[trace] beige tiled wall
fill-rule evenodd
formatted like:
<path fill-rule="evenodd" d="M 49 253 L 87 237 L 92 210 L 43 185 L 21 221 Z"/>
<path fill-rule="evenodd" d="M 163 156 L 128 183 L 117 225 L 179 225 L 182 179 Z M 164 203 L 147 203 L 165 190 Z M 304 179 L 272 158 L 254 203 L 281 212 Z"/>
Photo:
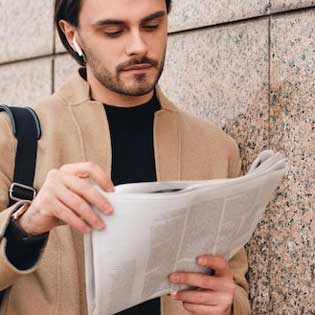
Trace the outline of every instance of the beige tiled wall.
<path fill-rule="evenodd" d="M 181 107 L 201 117 L 214 121 L 235 138 L 239 145 L 245 172 L 258 152 L 265 148 L 281 150 L 289 157 L 290 170 L 276 194 L 247 248 L 250 266 L 248 275 L 253 314 L 260 315 L 315 315 L 315 207 L 315 87 L 315 0 L 173 0 L 173 10 L 170 16 L 170 33 L 166 67 L 160 83 L 165 93 Z M 0 102 L 19 104 L 29 104 L 57 89 L 77 65 L 64 51 L 53 30 L 53 0 L 0 0 Z"/>
<path fill-rule="evenodd" d="M 271 10 L 274 12 L 279 11 L 283 11 L 296 9 L 303 8 L 312 7 L 315 5 L 315 1 L 313 0 L 270 0 L 271 2 Z"/>
<path fill-rule="evenodd" d="M 309 297 L 315 295 L 315 163 L 315 104 L 314 100 L 315 82 L 315 8 L 309 10 L 276 17 L 272 19 L 271 54 L 271 65 L 270 144 L 273 149 L 284 151 L 289 158 L 290 166 L 289 172 L 275 200 L 271 205 L 270 228 L 270 282 L 272 311 L 282 310 L 283 314 L 288 314 L 294 310 L 298 314 L 315 314 L 315 301 Z"/>
<path fill-rule="evenodd" d="M 53 53 L 53 27 L 52 23 L 53 15 L 53 2 L 50 0 L 0 0 L 0 63 L 1 63 L 51 54 Z"/>
<path fill-rule="evenodd" d="M 173 0 L 173 9 L 170 15 L 170 30 L 171 32 L 188 29 L 207 26 L 259 16 L 266 14 L 269 10 L 269 0 L 213 0 Z"/>
<path fill-rule="evenodd" d="M 29 105 L 36 101 L 43 96 L 50 95 L 52 91 L 52 61 L 50 57 L 32 60 L 16 62 L 0 66 L 0 103 L 5 103 L 17 105 L 22 105 L 24 104 Z"/>

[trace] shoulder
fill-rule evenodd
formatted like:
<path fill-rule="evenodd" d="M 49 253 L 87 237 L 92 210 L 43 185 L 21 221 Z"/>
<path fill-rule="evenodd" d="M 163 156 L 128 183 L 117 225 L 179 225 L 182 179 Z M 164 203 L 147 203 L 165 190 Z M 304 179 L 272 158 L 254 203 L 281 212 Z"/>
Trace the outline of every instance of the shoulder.
<path fill-rule="evenodd" d="M 210 121 L 196 117 L 191 114 L 181 110 L 178 110 L 178 117 L 183 146 L 190 150 L 193 148 L 194 152 L 204 156 L 206 158 L 211 156 L 215 159 L 222 163 L 226 162 L 228 166 L 228 176 L 233 177 L 238 176 L 240 172 L 240 159 L 238 146 L 235 140 L 214 123 Z"/>
<path fill-rule="evenodd" d="M 237 145 L 234 139 L 223 131 L 222 129 L 212 122 L 207 120 L 196 117 L 191 114 L 179 109 L 178 114 L 181 130 L 184 136 L 190 138 L 194 138 L 198 143 L 206 145 L 212 145 L 223 149 L 232 154 L 237 149 Z"/>
<path fill-rule="evenodd" d="M 56 94 L 53 94 L 45 98 L 30 106 L 36 113 L 40 119 L 41 120 L 47 121 L 53 119 L 51 118 L 57 117 L 61 115 L 67 111 L 67 106 L 61 98 Z"/>
<path fill-rule="evenodd" d="M 63 124 L 64 119 L 63 118 L 65 115 L 68 116 L 67 111 L 67 106 L 63 102 L 57 95 L 54 94 L 50 96 L 43 99 L 36 103 L 29 106 L 33 109 L 38 117 L 42 134 L 42 138 L 48 134 L 54 134 L 57 130 L 61 130 L 60 125 Z M 5 148 L 10 151 L 12 156 L 15 154 L 17 141 L 14 135 L 13 129 L 12 122 L 9 116 L 6 112 L 2 111 L 0 114 L 0 143 L 1 151 L 5 150 Z"/>
<path fill-rule="evenodd" d="M 199 118 L 181 109 L 165 96 L 160 88 L 157 89 L 157 94 L 163 109 L 175 114 L 177 117 L 181 140 L 182 146 L 185 149 L 192 151 L 191 147 L 197 153 L 210 154 L 214 155 L 214 151 L 219 155 L 229 159 L 238 158 L 238 147 L 235 141 L 220 128 L 213 123 L 207 120 Z"/>

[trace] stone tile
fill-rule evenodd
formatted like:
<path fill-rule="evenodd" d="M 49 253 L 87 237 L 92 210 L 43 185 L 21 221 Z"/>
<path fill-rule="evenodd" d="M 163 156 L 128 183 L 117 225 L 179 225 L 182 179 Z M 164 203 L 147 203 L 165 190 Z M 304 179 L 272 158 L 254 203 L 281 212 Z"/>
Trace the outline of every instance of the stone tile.
<path fill-rule="evenodd" d="M 54 81 L 55 83 L 54 90 L 58 89 L 62 84 L 72 73 L 72 72 L 76 70 L 79 66 L 73 58 L 68 54 L 64 54 L 64 55 L 57 56 L 55 59 L 55 64 Z"/>
<path fill-rule="evenodd" d="M 32 104 L 42 98 L 51 94 L 52 78 L 52 63 L 50 58 L 44 58 L 31 61 L 23 62 L 0 66 L 0 75 L 1 79 L 0 88 L 0 103 L 3 103 L 17 105 L 27 105 Z"/>
<path fill-rule="evenodd" d="M 53 52 L 53 1 L 49 0 L 34 1 L 24 0 L 13 0 L 9 1 L 5 0 L 0 0 L 0 19 L 1 23 L 0 32 L 0 63 L 28 58 L 36 56 L 40 56 L 50 54 Z"/>
<path fill-rule="evenodd" d="M 61 41 L 59 38 L 58 32 L 56 30 L 55 46 L 56 53 L 59 53 L 66 52 L 66 50 Z"/>
<path fill-rule="evenodd" d="M 274 12 L 284 11 L 291 10 L 295 9 L 302 8 L 310 7 L 315 5 L 315 1 L 313 0 L 270 0 L 271 2 L 271 11 Z"/>
<path fill-rule="evenodd" d="M 271 72 L 271 146 L 276 150 L 282 150 L 289 159 L 290 168 L 274 203 L 271 208 L 271 273 L 271 296 L 272 314 L 278 315 L 287 314 L 315 314 L 315 305 L 313 299 L 315 295 L 315 236 L 315 186 L 314 182 L 315 174 L 315 109 L 314 105 L 315 47 L 315 9 L 293 14 L 280 16 L 272 19 L 271 48 L 272 55 Z"/>
<path fill-rule="evenodd" d="M 188 0 L 173 0 L 173 6 L 170 15 L 170 24 L 169 28 L 171 32 L 216 24 L 248 18 L 263 15 L 269 12 L 269 0 L 252 0 L 248 1 L 238 0 L 222 0 L 218 1 L 200 0 L 196 0 L 192 1 Z"/>
<path fill-rule="evenodd" d="M 268 82 L 269 64 L 268 41 L 268 19 L 259 20 L 254 22 L 241 23 L 223 27 L 217 27 L 178 34 L 170 36 L 169 48 L 166 62 L 165 71 L 161 79 L 161 87 L 165 92 L 178 106 L 200 117 L 213 121 L 226 130 L 239 144 L 245 172 L 258 153 L 268 145 L 269 107 L 269 86 Z M 247 248 L 250 265 L 249 279 L 250 279 L 253 314 L 268 314 L 269 294 L 269 274 L 268 270 L 269 248 L 269 221 L 270 211 L 268 211 Z"/>

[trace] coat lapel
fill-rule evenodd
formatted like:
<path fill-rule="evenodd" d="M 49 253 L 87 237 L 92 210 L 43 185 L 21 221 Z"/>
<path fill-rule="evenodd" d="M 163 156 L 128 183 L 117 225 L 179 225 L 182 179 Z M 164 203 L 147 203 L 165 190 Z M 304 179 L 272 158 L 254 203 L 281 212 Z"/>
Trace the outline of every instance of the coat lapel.
<path fill-rule="evenodd" d="M 103 168 L 106 173 L 110 176 L 111 164 L 111 145 L 109 128 L 108 123 L 103 105 L 99 102 L 90 100 L 90 87 L 87 81 L 82 78 L 85 74 L 85 69 L 80 67 L 79 71 L 76 71 L 62 87 L 57 93 L 57 94 L 64 102 L 70 111 L 75 125 L 77 129 L 80 139 L 82 158 L 86 161 L 91 161 L 96 163 Z"/>
<path fill-rule="evenodd" d="M 177 180 L 181 180 L 181 167 L 180 163 L 181 159 L 181 145 L 179 128 L 178 113 L 177 109 L 164 95 L 159 87 L 156 88 L 157 96 L 162 109 L 155 113 L 154 130 L 154 139 L 155 157 L 157 177 L 158 181 Z"/>
<path fill-rule="evenodd" d="M 180 141 L 179 134 L 177 117 L 176 113 L 172 112 L 163 109 L 157 112 L 156 111 L 154 126 L 154 141 L 155 155 L 156 169 L 157 177 L 158 181 L 175 180 L 180 180 L 181 175 L 180 172 Z"/>
<path fill-rule="evenodd" d="M 78 106 L 72 106 L 72 110 L 79 133 L 80 132 L 82 141 L 81 146 L 84 153 L 84 157 L 86 161 L 91 161 L 97 164 L 105 171 L 108 176 L 111 176 L 111 144 L 109 128 L 103 104 L 93 101 L 88 101 Z"/>

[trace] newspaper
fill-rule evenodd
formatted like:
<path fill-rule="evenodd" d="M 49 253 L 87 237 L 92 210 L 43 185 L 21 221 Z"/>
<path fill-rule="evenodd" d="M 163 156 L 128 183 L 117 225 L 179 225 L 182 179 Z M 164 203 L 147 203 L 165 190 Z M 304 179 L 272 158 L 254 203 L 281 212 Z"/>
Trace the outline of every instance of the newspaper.
<path fill-rule="evenodd" d="M 103 217 L 107 224 L 107 229 L 103 231 L 95 231 L 85 236 L 85 261 L 88 309 L 89 315 L 111 315 L 143 302 L 169 293 L 187 288 L 181 285 L 176 285 L 168 283 L 168 275 L 176 271 L 199 272 L 210 272 L 196 263 L 196 258 L 204 254 L 224 256 L 228 260 L 235 254 L 249 241 L 267 206 L 287 169 L 287 161 L 281 154 L 270 151 L 263 151 L 254 162 L 246 175 L 238 178 L 201 181 L 141 183 L 116 186 L 114 194 L 102 192 L 111 203 L 114 209 L 114 215 Z"/>

